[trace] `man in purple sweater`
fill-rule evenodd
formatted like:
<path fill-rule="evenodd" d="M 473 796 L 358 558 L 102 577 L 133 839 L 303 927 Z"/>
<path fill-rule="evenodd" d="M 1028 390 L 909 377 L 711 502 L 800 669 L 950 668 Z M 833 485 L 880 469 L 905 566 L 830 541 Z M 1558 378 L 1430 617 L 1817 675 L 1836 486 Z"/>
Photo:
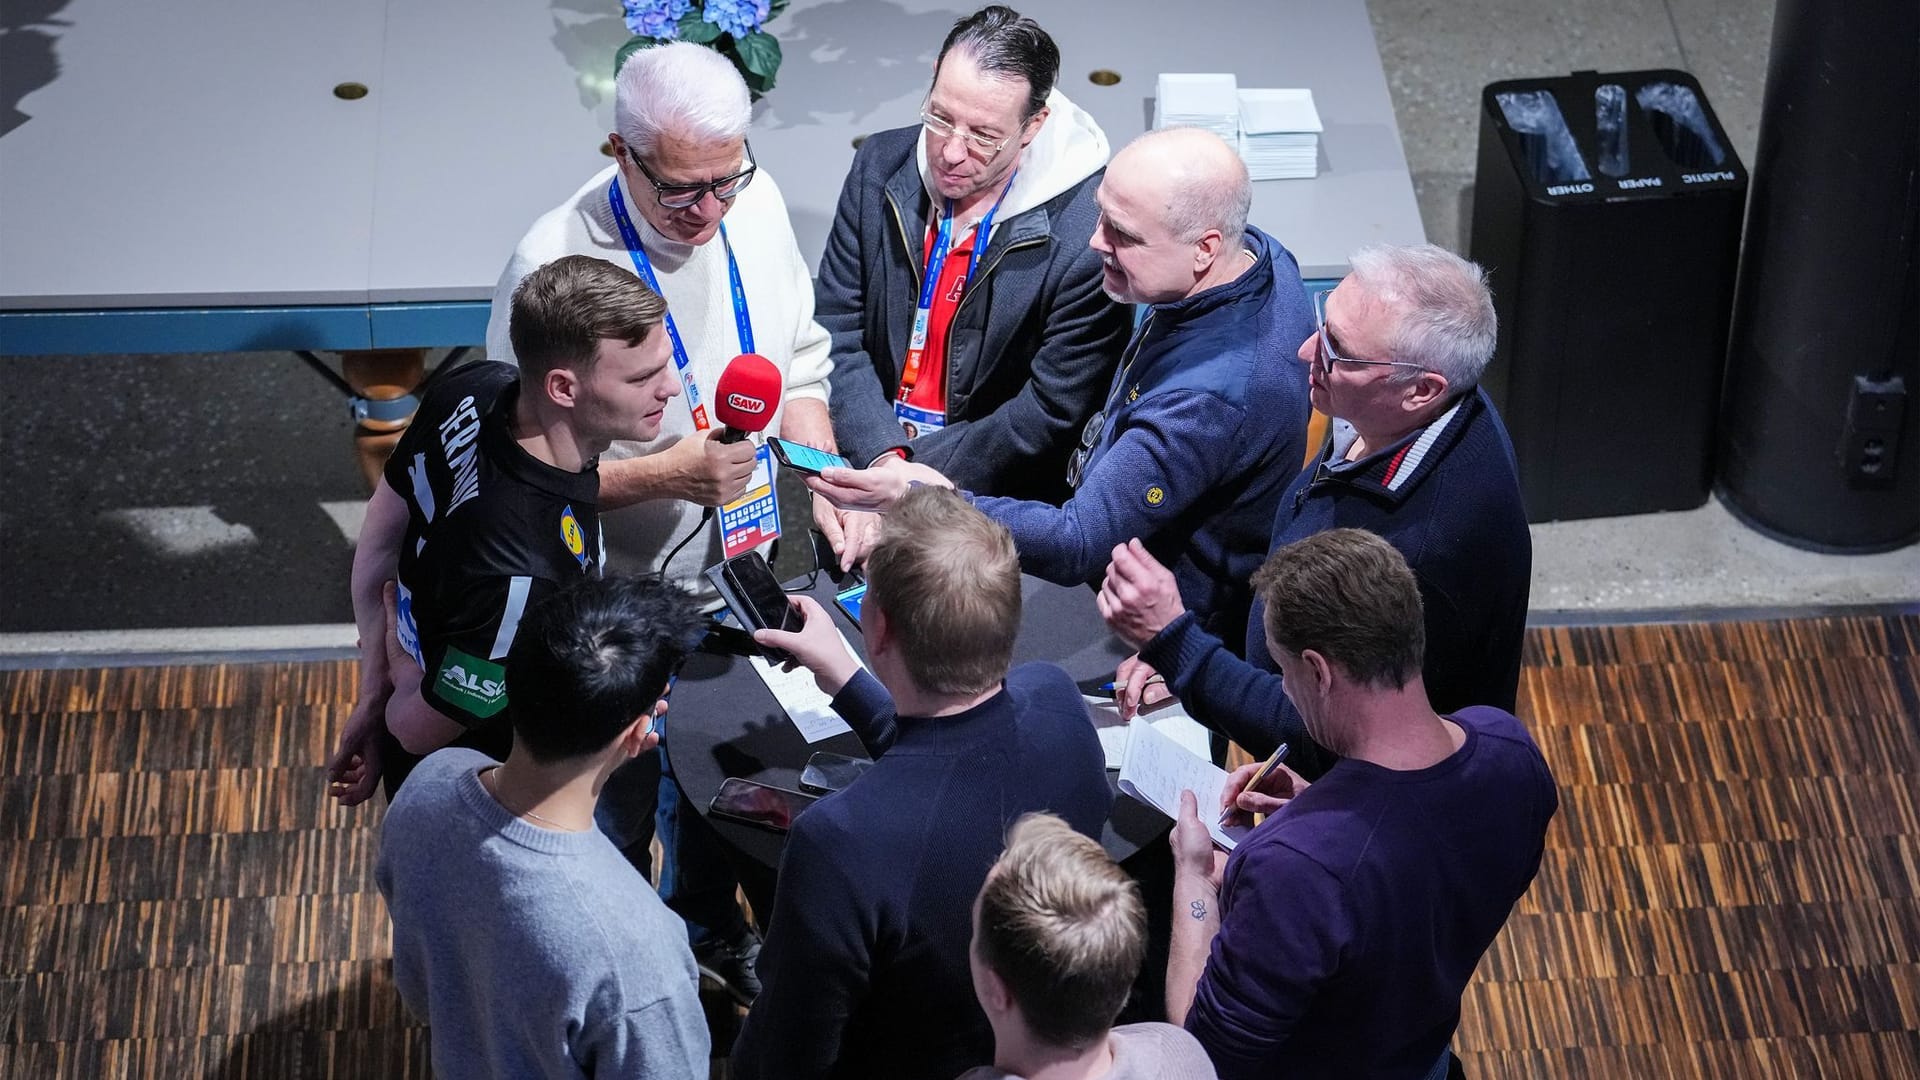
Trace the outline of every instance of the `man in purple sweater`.
<path fill-rule="evenodd" d="M 1228 859 L 1215 852 L 1192 793 L 1185 795 L 1173 837 L 1175 922 L 1167 975 L 1168 1017 L 1198 1037 L 1223 1077 L 1445 1077 L 1464 986 L 1538 868 L 1558 792 L 1540 751 L 1514 715 L 1478 705 L 1441 717 L 1430 706 L 1421 672 L 1425 639 L 1420 592 L 1404 557 L 1386 541 L 1366 531 L 1335 528 L 1283 547 L 1255 574 L 1269 649 L 1311 737 L 1341 759 L 1312 785 L 1283 766 L 1242 768 L 1203 812 L 1271 813 Z"/>

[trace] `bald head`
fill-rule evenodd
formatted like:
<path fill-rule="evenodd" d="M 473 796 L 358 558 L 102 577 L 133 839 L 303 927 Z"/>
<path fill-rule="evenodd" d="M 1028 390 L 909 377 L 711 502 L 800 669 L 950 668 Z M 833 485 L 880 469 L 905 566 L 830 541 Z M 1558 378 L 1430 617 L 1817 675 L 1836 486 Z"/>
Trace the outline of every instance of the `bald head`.
<path fill-rule="evenodd" d="M 1235 150 L 1216 134 L 1199 128 L 1179 127 L 1148 132 L 1134 139 L 1113 157 L 1108 170 L 1132 176 L 1142 188 L 1156 195 L 1162 223 L 1174 237 L 1187 242 L 1210 230 L 1216 230 L 1233 245 L 1244 231 L 1252 193 L 1249 173 Z"/>
<path fill-rule="evenodd" d="M 1218 136 L 1198 128 L 1174 128 L 1150 132 L 1135 139 L 1112 158 L 1096 196 L 1103 218 L 1090 243 L 1103 257 L 1105 292 L 1122 303 L 1165 303 L 1229 280 L 1249 264 L 1240 260 L 1251 199 L 1251 179 L 1236 152 Z"/>

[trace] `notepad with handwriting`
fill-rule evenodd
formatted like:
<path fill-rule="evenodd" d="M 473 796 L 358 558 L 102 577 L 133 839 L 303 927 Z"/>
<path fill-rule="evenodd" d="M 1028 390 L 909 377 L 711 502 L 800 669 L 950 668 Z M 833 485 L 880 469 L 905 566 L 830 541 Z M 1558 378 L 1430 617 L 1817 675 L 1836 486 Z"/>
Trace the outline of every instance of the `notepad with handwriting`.
<path fill-rule="evenodd" d="M 1218 826 L 1220 795 L 1228 775 L 1208 759 L 1195 754 L 1152 724 L 1136 721 L 1132 725 L 1117 784 L 1123 792 L 1173 818 L 1178 818 L 1181 791 L 1190 790 L 1195 793 L 1201 821 L 1207 826 L 1216 845 L 1231 852 L 1250 830 L 1248 826 Z"/>

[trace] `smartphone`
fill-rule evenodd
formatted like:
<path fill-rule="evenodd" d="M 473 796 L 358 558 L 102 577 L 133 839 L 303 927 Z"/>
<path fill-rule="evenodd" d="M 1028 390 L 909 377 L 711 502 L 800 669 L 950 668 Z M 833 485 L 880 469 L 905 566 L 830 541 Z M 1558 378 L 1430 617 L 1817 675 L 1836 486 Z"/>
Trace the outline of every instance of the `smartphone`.
<path fill-rule="evenodd" d="M 823 751 L 814 753 L 809 759 L 802 772 L 799 783 L 803 791 L 818 794 L 824 794 L 842 790 L 873 766 L 874 761 Z"/>
<path fill-rule="evenodd" d="M 803 617 L 792 606 L 787 595 L 763 558 L 757 551 L 750 551 L 723 562 L 721 569 L 722 576 L 732 594 L 728 605 L 750 629 L 773 629 L 797 632 L 804 623 Z"/>
<path fill-rule="evenodd" d="M 835 593 L 836 605 L 857 625 L 860 623 L 862 603 L 868 587 L 865 581 Z"/>
<path fill-rule="evenodd" d="M 817 800 L 816 796 L 736 778 L 727 778 L 709 805 L 709 813 L 713 816 L 781 833 L 788 832 L 794 819 Z"/>
<path fill-rule="evenodd" d="M 824 469 L 830 467 L 851 468 L 851 462 L 842 456 L 777 437 L 768 437 L 767 442 L 777 460 L 784 466 L 809 475 L 817 475 Z"/>

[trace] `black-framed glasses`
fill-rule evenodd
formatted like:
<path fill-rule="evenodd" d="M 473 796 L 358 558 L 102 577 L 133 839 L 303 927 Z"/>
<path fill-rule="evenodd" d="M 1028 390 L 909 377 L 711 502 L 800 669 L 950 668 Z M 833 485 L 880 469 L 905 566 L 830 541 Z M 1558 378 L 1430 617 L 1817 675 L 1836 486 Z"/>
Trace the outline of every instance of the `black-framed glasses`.
<path fill-rule="evenodd" d="M 995 140 L 938 116 L 923 108 L 919 116 L 925 128 L 939 139 L 946 140 L 957 134 L 961 136 L 971 154 L 982 160 L 990 160 L 1014 139 L 1013 135 Z"/>
<path fill-rule="evenodd" d="M 1331 376 L 1333 364 L 1337 362 L 1359 365 L 1407 368 L 1418 371 L 1430 371 L 1426 366 L 1407 362 L 1359 359 L 1342 356 L 1334 349 L 1326 320 L 1326 301 L 1328 293 L 1316 292 L 1313 299 L 1317 325 L 1317 357 L 1323 374 Z"/>
<path fill-rule="evenodd" d="M 668 208 L 681 209 L 695 206 L 710 193 L 723 202 L 737 197 L 752 180 L 758 168 L 748 142 L 742 141 L 747 166 L 739 172 L 709 182 L 694 184 L 671 184 L 663 182 L 651 172 L 630 145 L 626 147 L 629 158 L 653 186 L 658 204 Z"/>

